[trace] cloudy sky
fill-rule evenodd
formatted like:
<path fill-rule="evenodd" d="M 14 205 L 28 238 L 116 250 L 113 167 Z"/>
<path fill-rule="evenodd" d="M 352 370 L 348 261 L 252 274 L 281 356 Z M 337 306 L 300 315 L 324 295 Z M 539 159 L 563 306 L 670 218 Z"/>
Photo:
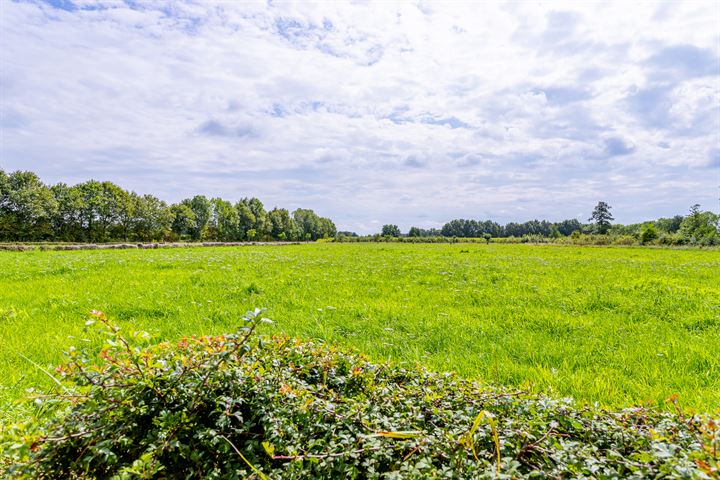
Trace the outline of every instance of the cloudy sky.
<path fill-rule="evenodd" d="M 34 170 L 47 182 L 77 183 L 91 178 L 114 181 L 125 188 L 175 201 L 199 193 L 233 200 L 256 195 L 270 208 L 304 206 L 334 219 L 340 229 L 375 233 L 383 223 L 432 227 L 457 217 L 511 221 L 575 218 L 585 221 L 598 199 L 611 203 L 617 221 L 629 222 L 686 212 L 694 202 L 718 211 L 720 175 L 720 3 L 692 1 L 636 4 L 533 2 L 486 3 L 366 2 L 305 4 L 280 2 L 138 1 L 53 0 L 48 2 L 0 0 L 0 168 Z"/>

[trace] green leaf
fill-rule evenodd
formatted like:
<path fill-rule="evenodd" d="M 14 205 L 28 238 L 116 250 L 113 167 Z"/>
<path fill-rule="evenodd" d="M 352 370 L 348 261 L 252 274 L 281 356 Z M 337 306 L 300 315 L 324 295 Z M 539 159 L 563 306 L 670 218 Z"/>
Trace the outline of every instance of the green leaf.
<path fill-rule="evenodd" d="M 261 443 L 263 447 L 268 456 L 273 457 L 274 455 L 275 450 L 274 446 L 270 443 L 266 441 L 265 441 Z"/>

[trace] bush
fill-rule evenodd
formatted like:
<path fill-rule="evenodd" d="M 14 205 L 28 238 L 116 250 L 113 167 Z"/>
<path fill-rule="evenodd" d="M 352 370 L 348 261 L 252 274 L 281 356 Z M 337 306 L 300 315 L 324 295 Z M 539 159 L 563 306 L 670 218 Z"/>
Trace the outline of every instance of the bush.
<path fill-rule="evenodd" d="M 635 237 L 631 235 L 620 235 L 622 236 L 614 237 L 612 240 L 612 244 L 615 245 L 619 245 L 626 246 L 635 245 L 637 241 Z"/>
<path fill-rule="evenodd" d="M 651 223 L 646 223 L 642 228 L 640 234 L 640 240 L 641 244 L 647 244 L 652 242 L 658 238 L 658 233 L 656 227 Z"/>
<path fill-rule="evenodd" d="M 571 237 L 572 244 L 577 245 L 598 245 L 602 246 L 611 245 L 613 242 L 613 237 L 609 235 L 591 234 L 582 234 L 577 236 L 573 234 Z"/>
<path fill-rule="evenodd" d="M 686 239 L 679 233 L 664 233 L 659 236 L 658 243 L 662 245 L 678 246 L 686 243 Z"/>
<path fill-rule="evenodd" d="M 451 374 L 431 373 L 424 369 L 371 363 L 363 356 L 330 346 L 279 337 L 264 341 L 252 335 L 260 320 L 258 311 L 246 315 L 243 327 L 233 335 L 184 339 L 175 344 L 164 343 L 142 349 L 131 344 L 99 313 L 95 314 L 110 331 L 109 346 L 100 353 L 103 362 L 95 364 L 81 352 L 72 351 L 67 365 L 59 369 L 66 382 L 67 392 L 51 399 L 56 413 L 40 425 L 17 425 L 7 433 L 3 445 L 14 463 L 6 473 L 31 478 L 281 478 L 507 478 L 552 477 L 709 478 L 719 473 L 717 448 L 720 437 L 719 425 L 707 416 L 674 414 L 643 408 L 611 412 L 515 391 L 482 387 Z"/>
<path fill-rule="evenodd" d="M 709 236 L 704 236 L 700 238 L 695 240 L 694 244 L 701 246 L 715 246 L 720 245 L 720 236 L 711 235 Z"/>

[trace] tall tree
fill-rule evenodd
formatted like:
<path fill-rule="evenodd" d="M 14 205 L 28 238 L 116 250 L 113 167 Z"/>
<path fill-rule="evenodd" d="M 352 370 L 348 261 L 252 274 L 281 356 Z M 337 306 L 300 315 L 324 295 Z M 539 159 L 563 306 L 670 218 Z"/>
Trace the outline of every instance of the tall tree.
<path fill-rule="evenodd" d="M 313 210 L 307 209 L 302 209 L 298 208 L 293 213 L 293 217 L 299 229 L 301 235 L 301 239 L 306 240 L 315 240 L 321 237 L 321 233 L 320 220 Z"/>
<path fill-rule="evenodd" d="M 7 175 L 3 173 L 0 177 L 0 237 L 16 240 L 25 241 L 41 240 L 51 238 L 53 234 L 52 220 L 56 214 L 57 203 L 50 189 L 42 183 L 36 173 L 17 171 Z"/>
<path fill-rule="evenodd" d="M 610 211 L 611 207 L 605 202 L 601 201 L 595 207 L 589 220 L 595 223 L 597 233 L 606 234 L 609 230 L 611 226 L 611 223 L 614 219 Z"/>
<path fill-rule="evenodd" d="M 53 225 L 55 239 L 65 241 L 82 241 L 86 232 L 83 230 L 82 215 L 84 208 L 84 199 L 81 189 L 77 186 L 70 187 L 62 182 L 50 187 L 57 204 L 57 209 L 52 221 Z"/>
<path fill-rule="evenodd" d="M 187 236 L 191 236 L 196 224 L 196 218 L 195 214 L 188 204 L 183 202 L 181 203 L 172 205 L 170 209 L 172 217 L 171 228 L 172 232 L 179 238 L 183 238 Z"/>
<path fill-rule="evenodd" d="M 267 217 L 267 213 L 262 202 L 258 199 L 253 197 L 249 199 L 243 199 L 246 203 L 250 211 L 255 218 L 255 222 L 252 229 L 254 234 L 251 240 L 264 240 L 268 238 L 272 229 L 272 225 Z"/>
<path fill-rule="evenodd" d="M 120 238 L 127 241 L 136 235 L 136 226 L 138 222 L 138 217 L 143 217 L 143 212 L 139 211 L 143 206 L 143 198 L 135 192 L 129 192 L 127 201 L 121 203 L 117 224 L 112 229 L 110 235 L 114 238 Z"/>
<path fill-rule="evenodd" d="M 147 195 L 139 196 L 135 195 L 133 198 L 134 204 L 132 211 L 134 212 L 133 217 L 132 231 L 134 238 L 143 241 L 158 241 L 166 239 L 171 231 L 172 223 L 174 219 L 173 212 L 170 210 L 165 202 L 152 195 Z"/>
<path fill-rule="evenodd" d="M 212 206 L 210 201 L 203 195 L 197 195 L 191 199 L 183 200 L 183 203 L 187 205 L 192 211 L 195 217 L 195 223 L 191 229 L 190 233 L 193 240 L 198 240 L 202 239 L 211 216 L 212 212 Z"/>
<path fill-rule="evenodd" d="M 118 224 L 124 213 L 130 208 L 127 203 L 131 202 L 130 196 L 127 192 L 111 182 L 100 182 L 91 180 L 78 186 L 82 197 L 82 208 L 81 217 L 87 233 L 88 241 L 108 241 L 108 229 L 112 226 Z"/>
<path fill-rule="evenodd" d="M 557 229 L 562 235 L 567 236 L 571 235 L 575 231 L 582 231 L 582 224 L 576 219 L 568 219 L 560 222 L 556 224 Z"/>
<path fill-rule="evenodd" d="M 400 228 L 397 225 L 393 224 L 385 224 L 382 228 L 381 234 L 382 236 L 393 237 L 399 237 L 401 234 Z"/>
<path fill-rule="evenodd" d="M 281 209 L 275 208 L 268 213 L 268 217 L 272 225 L 271 234 L 274 239 L 283 240 L 295 240 L 300 236 L 298 227 L 295 221 L 286 209 Z"/>
<path fill-rule="evenodd" d="M 670 218 L 660 218 L 655 221 L 655 224 L 658 229 L 665 232 L 672 233 L 677 232 L 680 228 L 681 225 L 684 218 L 682 215 L 677 215 Z"/>
<path fill-rule="evenodd" d="M 245 199 L 235 204 L 235 206 L 238 216 L 238 221 L 239 239 L 243 240 L 247 239 L 251 240 L 255 238 L 251 238 L 255 232 L 256 217 L 251 210 L 248 203 Z M 252 230 L 251 235 L 247 234 Z"/>
<path fill-rule="evenodd" d="M 216 232 L 215 239 L 223 241 L 233 241 L 238 240 L 240 236 L 238 212 L 230 202 L 217 198 L 212 200 L 213 208 L 212 223 Z"/>
<path fill-rule="evenodd" d="M 680 226 L 680 232 L 683 237 L 693 243 L 698 242 L 707 238 L 714 238 L 720 236 L 720 216 L 709 211 L 702 211 L 699 204 L 696 204 L 691 207 L 689 215 L 685 217 Z"/>
<path fill-rule="evenodd" d="M 2 169 L 0 169 L 0 212 L 5 212 L 8 207 L 10 188 L 10 184 L 9 175 Z"/>
<path fill-rule="evenodd" d="M 319 238 L 328 238 L 335 237 L 337 233 L 336 227 L 334 223 L 330 218 L 324 217 L 319 217 L 320 228 L 319 233 Z"/>

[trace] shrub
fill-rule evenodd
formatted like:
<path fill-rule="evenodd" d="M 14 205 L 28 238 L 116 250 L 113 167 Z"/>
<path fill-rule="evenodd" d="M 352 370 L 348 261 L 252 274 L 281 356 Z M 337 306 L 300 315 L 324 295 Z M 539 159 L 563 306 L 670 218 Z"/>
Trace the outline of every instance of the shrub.
<path fill-rule="evenodd" d="M 646 244 L 650 243 L 658 238 L 658 233 L 656 227 L 651 223 L 646 223 L 642 228 L 640 234 L 640 241 L 642 244 Z"/>
<path fill-rule="evenodd" d="M 677 246 L 685 244 L 686 240 L 681 234 L 676 232 L 677 233 L 664 233 L 659 236 L 658 243 L 662 245 L 666 245 Z"/>
<path fill-rule="evenodd" d="M 617 245 L 628 246 L 636 244 L 636 240 L 637 241 L 635 237 L 631 235 L 620 235 L 622 236 L 615 237 L 611 240 L 613 245 Z"/>
<path fill-rule="evenodd" d="M 281 337 L 265 340 L 252 336 L 260 320 L 260 310 L 246 315 L 243 327 L 231 335 L 183 339 L 175 344 L 165 343 L 141 349 L 126 339 L 98 312 L 97 317 L 110 331 L 108 346 L 99 354 L 103 362 L 95 364 L 81 352 L 71 351 L 69 363 L 59 370 L 66 382 L 67 392 L 51 398 L 57 412 L 40 425 L 17 425 L 7 433 L 3 445 L 14 462 L 7 474 L 35 478 L 265 478 L 280 479 L 319 478 L 579 478 L 710 478 L 718 473 L 719 425 L 707 416 L 674 414 L 643 408 L 611 412 L 595 408 L 574 406 L 572 402 L 476 385 L 451 374 L 432 373 L 424 369 L 372 363 L 363 356 L 330 346 Z"/>
<path fill-rule="evenodd" d="M 704 246 L 715 246 L 720 245 L 720 236 L 712 235 L 707 235 L 709 236 L 704 236 L 698 239 L 694 243 L 695 245 Z"/>

